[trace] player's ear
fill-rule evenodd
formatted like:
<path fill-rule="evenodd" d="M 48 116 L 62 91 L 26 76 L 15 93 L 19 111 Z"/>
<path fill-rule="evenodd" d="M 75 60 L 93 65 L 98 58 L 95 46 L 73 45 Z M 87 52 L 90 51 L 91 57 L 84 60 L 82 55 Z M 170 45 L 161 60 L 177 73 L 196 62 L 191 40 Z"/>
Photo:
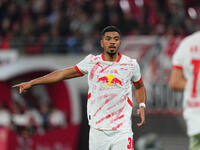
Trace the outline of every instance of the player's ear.
<path fill-rule="evenodd" d="M 103 49 L 103 40 L 102 41 L 101 39 L 100 44 Z"/>

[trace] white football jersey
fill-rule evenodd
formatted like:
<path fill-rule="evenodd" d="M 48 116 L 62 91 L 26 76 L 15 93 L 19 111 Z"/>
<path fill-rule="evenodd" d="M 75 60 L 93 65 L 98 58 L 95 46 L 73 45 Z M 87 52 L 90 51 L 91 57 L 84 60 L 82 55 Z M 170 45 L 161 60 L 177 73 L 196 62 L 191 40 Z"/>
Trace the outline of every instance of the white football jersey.
<path fill-rule="evenodd" d="M 181 43 L 175 53 L 173 57 L 173 67 L 184 70 L 183 71 L 184 75 L 187 80 L 186 86 L 184 92 L 184 96 L 183 107 L 184 111 L 183 114 L 187 124 L 187 127 L 188 135 L 194 135 L 198 133 L 200 133 L 200 86 L 200 38 L 200 32 L 197 32 L 185 38 Z"/>
<path fill-rule="evenodd" d="M 99 55 L 95 56 L 90 54 L 88 56 L 75 66 L 78 72 L 82 75 L 87 74 L 88 76 L 88 82 L 89 86 L 88 95 L 87 110 L 89 125 L 94 128 L 102 130 L 131 130 L 131 117 L 133 104 L 132 95 L 132 84 L 140 82 L 142 80 L 139 66 L 136 60 L 121 54 L 119 54 L 119 59 L 115 62 L 105 61 L 104 54 Z"/>

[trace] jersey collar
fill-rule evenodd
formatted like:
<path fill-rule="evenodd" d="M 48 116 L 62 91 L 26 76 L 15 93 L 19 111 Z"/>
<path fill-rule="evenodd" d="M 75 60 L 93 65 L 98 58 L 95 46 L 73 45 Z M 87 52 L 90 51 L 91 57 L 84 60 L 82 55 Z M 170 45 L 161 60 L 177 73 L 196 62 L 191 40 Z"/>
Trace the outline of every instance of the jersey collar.
<path fill-rule="evenodd" d="M 118 53 L 119 56 L 116 62 L 119 62 L 121 60 L 122 54 L 120 53 Z M 102 60 L 105 61 L 106 61 L 105 58 L 104 53 L 102 53 L 101 56 Z"/>

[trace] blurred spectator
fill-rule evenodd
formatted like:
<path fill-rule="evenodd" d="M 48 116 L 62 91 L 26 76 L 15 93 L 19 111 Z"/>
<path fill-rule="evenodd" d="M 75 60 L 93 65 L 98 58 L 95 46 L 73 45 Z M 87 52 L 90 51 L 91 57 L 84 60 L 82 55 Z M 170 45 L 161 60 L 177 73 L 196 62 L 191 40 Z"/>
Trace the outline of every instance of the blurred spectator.
<path fill-rule="evenodd" d="M 65 39 L 65 43 L 66 47 L 70 53 L 72 53 L 76 54 L 81 52 L 82 51 L 81 44 L 80 33 L 79 32 L 75 32 L 73 33 L 68 37 Z"/>
<path fill-rule="evenodd" d="M 46 53 L 63 53 L 67 52 L 67 46 L 66 48 L 64 38 L 61 37 L 58 31 L 58 28 L 55 26 L 51 28 L 51 32 L 49 37 L 45 43 L 44 42 L 43 52 Z"/>
<path fill-rule="evenodd" d="M 11 114 L 6 103 L 2 102 L 0 106 L 0 127 L 6 127 L 10 128 L 11 126 Z"/>
<path fill-rule="evenodd" d="M 37 109 L 33 108 L 29 108 L 26 112 L 26 114 L 28 118 L 28 122 L 27 126 L 26 126 L 30 135 L 33 135 L 37 133 L 43 133 L 42 124 L 42 117 Z"/>
<path fill-rule="evenodd" d="M 42 118 L 42 126 L 44 130 L 48 130 L 49 128 L 49 120 L 50 108 L 48 104 L 42 103 L 40 106 L 40 114 Z"/>
<path fill-rule="evenodd" d="M 123 25 L 122 28 L 122 33 L 126 35 L 133 34 L 137 34 L 138 32 L 137 28 L 138 30 L 138 24 L 136 20 L 134 18 L 131 12 L 127 12 L 125 13 L 124 14 L 124 20 L 125 20 Z"/>
<path fill-rule="evenodd" d="M 14 108 L 12 116 L 12 119 L 16 132 L 21 135 L 21 133 L 22 135 L 24 131 L 27 125 L 28 125 L 29 119 L 25 112 L 26 110 L 26 106 L 21 104 L 18 102 L 14 102 Z"/>
<path fill-rule="evenodd" d="M 101 0 L 98 0 L 94 1 L 92 5 L 93 9 L 92 18 L 91 18 L 97 31 L 101 31 L 101 30 L 105 25 L 106 22 L 105 17 L 106 19 L 105 14 L 106 16 L 105 9 L 105 3 Z"/>
<path fill-rule="evenodd" d="M 55 108 L 52 104 L 51 109 L 49 116 L 49 120 L 50 128 L 53 129 L 59 128 L 64 126 L 67 125 L 65 113 L 60 110 L 56 108 Z"/>

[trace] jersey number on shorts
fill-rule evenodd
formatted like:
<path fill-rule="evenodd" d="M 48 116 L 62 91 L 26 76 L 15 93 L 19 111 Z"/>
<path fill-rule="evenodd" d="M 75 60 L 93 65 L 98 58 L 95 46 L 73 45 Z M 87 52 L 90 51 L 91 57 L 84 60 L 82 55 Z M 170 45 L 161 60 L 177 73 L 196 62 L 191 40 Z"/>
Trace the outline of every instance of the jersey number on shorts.
<path fill-rule="evenodd" d="M 194 99 L 196 96 L 196 90 L 198 78 L 199 73 L 200 69 L 200 60 L 198 59 L 193 59 L 191 62 L 191 63 L 193 66 L 193 76 L 194 74 L 193 81 L 192 96 Z"/>
<path fill-rule="evenodd" d="M 129 150 L 133 150 L 133 140 L 130 136 L 128 139 L 129 144 L 128 142 L 127 149 Z"/>

